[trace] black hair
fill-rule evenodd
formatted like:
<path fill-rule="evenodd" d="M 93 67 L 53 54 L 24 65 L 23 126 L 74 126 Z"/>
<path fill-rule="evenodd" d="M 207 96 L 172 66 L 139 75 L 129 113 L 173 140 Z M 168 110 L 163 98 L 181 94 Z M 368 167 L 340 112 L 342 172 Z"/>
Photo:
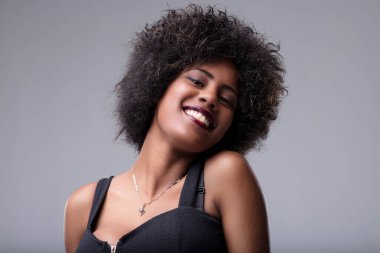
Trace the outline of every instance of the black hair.
<path fill-rule="evenodd" d="M 245 154 L 249 149 L 259 147 L 261 142 L 268 136 L 270 123 L 277 118 L 278 110 L 281 99 L 287 91 L 283 84 L 284 69 L 278 45 L 269 42 L 251 26 L 222 10 L 209 6 L 205 8 L 193 4 L 181 9 L 170 10 L 155 23 L 148 25 L 138 34 L 133 42 L 133 48 L 125 76 L 114 88 L 118 98 L 116 112 L 120 129 L 117 137 L 124 134 L 126 141 L 133 145 L 140 151 L 154 115 L 157 104 L 172 81 L 184 70 L 190 66 L 221 60 L 226 60 L 230 62 L 237 68 L 239 76 L 238 84 L 239 88 L 238 104 L 235 110 L 234 120 L 224 137 L 212 149 L 217 151 L 223 149 L 236 151 Z"/>

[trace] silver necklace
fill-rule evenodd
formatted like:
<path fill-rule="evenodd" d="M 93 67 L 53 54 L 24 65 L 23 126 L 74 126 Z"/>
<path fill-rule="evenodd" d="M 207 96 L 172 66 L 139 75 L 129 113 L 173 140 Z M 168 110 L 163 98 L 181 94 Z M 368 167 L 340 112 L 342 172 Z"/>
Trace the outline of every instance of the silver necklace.
<path fill-rule="evenodd" d="M 141 202 L 141 206 L 138 210 L 141 216 L 146 212 L 145 210 L 146 206 L 150 205 L 153 202 L 157 200 L 168 190 L 175 185 L 180 182 L 180 181 L 185 175 L 173 182 L 167 187 L 158 195 L 147 202 L 144 202 L 140 194 L 140 192 L 135 175 L 134 171 L 134 167 L 132 167 L 132 175 L 135 187 L 135 191 L 136 191 L 139 197 Z"/>

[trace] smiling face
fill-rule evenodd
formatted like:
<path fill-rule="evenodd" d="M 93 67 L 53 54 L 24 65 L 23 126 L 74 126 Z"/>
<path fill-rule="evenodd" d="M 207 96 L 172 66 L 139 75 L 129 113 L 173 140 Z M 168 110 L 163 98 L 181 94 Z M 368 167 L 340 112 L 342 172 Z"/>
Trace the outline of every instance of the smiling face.
<path fill-rule="evenodd" d="M 226 61 L 201 65 L 192 67 L 185 70 L 171 83 L 158 104 L 151 128 L 157 128 L 160 135 L 176 149 L 187 152 L 195 153 L 204 151 L 210 148 L 221 140 L 233 121 L 234 111 L 238 101 L 238 74 L 236 68 L 230 63 Z"/>

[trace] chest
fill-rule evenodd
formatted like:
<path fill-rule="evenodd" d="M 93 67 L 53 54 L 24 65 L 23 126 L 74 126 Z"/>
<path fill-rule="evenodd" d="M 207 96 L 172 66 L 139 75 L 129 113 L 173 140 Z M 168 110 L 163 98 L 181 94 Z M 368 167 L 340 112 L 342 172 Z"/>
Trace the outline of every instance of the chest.
<path fill-rule="evenodd" d="M 125 252 L 163 252 L 167 253 L 176 252 L 227 252 L 223 232 L 222 226 L 219 220 L 199 210 L 189 207 L 179 207 L 159 215 L 148 221 L 121 237 L 116 244 L 116 252 L 122 253 Z M 106 242 L 98 239 L 92 234 L 91 230 L 87 230 L 77 250 L 77 253 L 91 252 L 88 249 L 95 253 L 99 252 L 111 252 L 111 246 Z"/>
<path fill-rule="evenodd" d="M 134 191 L 120 193 L 116 191 L 109 190 L 106 196 L 103 204 L 96 217 L 91 225 L 91 230 L 95 237 L 108 242 L 112 245 L 116 245 L 119 240 L 123 235 L 127 234 L 158 215 L 165 213 L 178 207 L 180 195 L 179 186 L 178 189 L 172 189 L 172 191 L 164 195 L 158 200 L 145 205 L 143 215 L 139 210 L 142 206 L 143 202 Z"/>

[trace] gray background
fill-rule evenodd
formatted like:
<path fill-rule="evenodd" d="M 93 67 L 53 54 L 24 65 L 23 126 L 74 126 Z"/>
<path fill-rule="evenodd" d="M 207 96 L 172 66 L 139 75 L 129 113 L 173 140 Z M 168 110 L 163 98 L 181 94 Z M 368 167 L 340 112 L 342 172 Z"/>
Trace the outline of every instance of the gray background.
<path fill-rule="evenodd" d="M 273 252 L 380 252 L 380 202 L 378 196 L 380 175 L 379 140 L 379 77 L 380 5 L 377 1 L 234 1 L 200 2 L 216 4 L 252 23 L 272 41 L 280 42 L 287 69 L 286 81 L 290 94 L 283 103 L 278 121 L 274 124 L 266 145 L 261 152 L 251 152 L 247 156 L 262 186 L 267 202 Z M 113 109 L 114 103 L 113 87 L 123 74 L 128 51 L 126 47 L 134 32 L 142 29 L 146 23 L 158 19 L 166 8 L 185 6 L 186 1 L 13 1 L 0 0 L 0 169 L 0 252 L 63 252 L 63 209 L 67 198 L 78 186 L 128 169 L 137 154 L 121 141 L 113 142 L 116 131 Z"/>

